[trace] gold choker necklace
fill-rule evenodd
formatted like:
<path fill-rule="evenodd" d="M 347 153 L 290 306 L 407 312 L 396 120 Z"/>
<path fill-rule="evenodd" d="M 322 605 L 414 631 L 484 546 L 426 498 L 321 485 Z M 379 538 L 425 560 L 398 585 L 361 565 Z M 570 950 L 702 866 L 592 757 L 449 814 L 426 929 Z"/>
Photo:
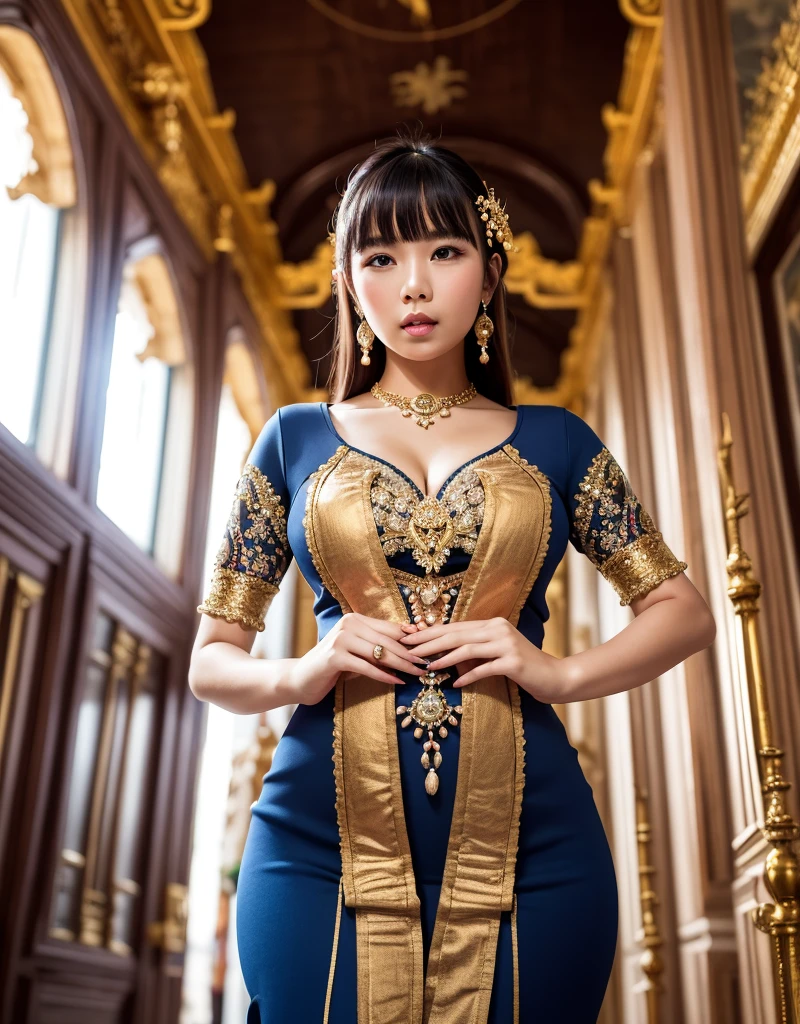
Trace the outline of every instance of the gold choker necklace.
<path fill-rule="evenodd" d="M 475 397 L 478 393 L 474 384 L 470 383 L 467 388 L 455 395 L 438 397 L 428 393 L 421 393 L 412 398 L 386 391 L 376 382 L 371 388 L 371 394 L 388 406 L 392 405 L 400 408 L 403 416 L 408 417 L 414 415 L 416 424 L 426 429 L 433 422 L 436 414 L 443 418 L 450 416 L 450 408 L 455 405 L 461 405 Z"/>

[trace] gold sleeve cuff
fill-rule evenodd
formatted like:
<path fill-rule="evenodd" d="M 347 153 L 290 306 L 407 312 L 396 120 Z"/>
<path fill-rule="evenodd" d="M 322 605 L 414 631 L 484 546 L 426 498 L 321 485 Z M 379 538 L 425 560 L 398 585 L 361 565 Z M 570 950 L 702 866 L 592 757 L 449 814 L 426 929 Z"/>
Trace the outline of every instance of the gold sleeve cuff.
<path fill-rule="evenodd" d="M 676 575 L 688 568 L 687 563 L 678 559 L 664 541 L 661 532 L 646 533 L 615 552 L 600 567 L 601 573 L 611 584 L 621 598 L 620 605 L 626 606 L 634 599 L 647 593 L 666 579 Z"/>
<path fill-rule="evenodd" d="M 262 578 L 229 568 L 217 567 L 214 571 L 208 595 L 203 603 L 197 607 L 197 611 L 215 617 L 222 618 L 231 623 L 237 622 L 247 629 L 264 630 L 266 613 L 275 595 L 278 591 L 278 587 Z"/>

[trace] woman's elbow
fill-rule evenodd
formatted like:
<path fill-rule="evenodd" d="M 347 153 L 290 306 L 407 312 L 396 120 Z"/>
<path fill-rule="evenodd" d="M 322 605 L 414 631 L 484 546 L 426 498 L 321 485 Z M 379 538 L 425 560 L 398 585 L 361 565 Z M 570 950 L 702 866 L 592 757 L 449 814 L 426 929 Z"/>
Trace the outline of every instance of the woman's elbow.
<path fill-rule="evenodd" d="M 708 648 L 714 643 L 717 631 L 715 619 L 708 605 L 702 596 L 697 594 L 696 599 L 692 604 L 687 622 L 691 624 L 691 630 L 695 637 L 695 644 L 697 652 Z"/>
<path fill-rule="evenodd" d="M 200 664 L 202 651 L 200 649 L 193 651 L 188 671 L 188 686 L 193 695 L 200 701 L 207 701 L 208 699 L 203 672 Z"/>

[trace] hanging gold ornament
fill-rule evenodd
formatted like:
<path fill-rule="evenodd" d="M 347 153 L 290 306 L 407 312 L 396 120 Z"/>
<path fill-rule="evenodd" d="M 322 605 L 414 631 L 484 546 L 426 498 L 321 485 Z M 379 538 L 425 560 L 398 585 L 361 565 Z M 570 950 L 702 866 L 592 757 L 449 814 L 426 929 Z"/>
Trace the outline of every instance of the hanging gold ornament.
<path fill-rule="evenodd" d="M 439 742 L 434 739 L 434 730 L 443 739 L 449 734 L 444 722 L 455 728 L 459 723 L 454 713 L 463 714 L 462 705 L 450 706 L 439 686 L 440 682 L 450 677 L 449 672 L 437 672 L 430 669 L 421 680 L 423 688 L 409 707 L 401 705 L 396 708 L 396 715 L 405 714 L 400 726 L 406 728 L 413 722 L 417 723 L 414 733 L 415 739 L 421 739 L 427 730 L 428 739 L 423 743 L 423 752 L 421 756 L 421 765 L 427 772 L 425 783 L 426 792 L 432 797 L 437 791 L 439 783 L 437 771 L 442 762 Z"/>

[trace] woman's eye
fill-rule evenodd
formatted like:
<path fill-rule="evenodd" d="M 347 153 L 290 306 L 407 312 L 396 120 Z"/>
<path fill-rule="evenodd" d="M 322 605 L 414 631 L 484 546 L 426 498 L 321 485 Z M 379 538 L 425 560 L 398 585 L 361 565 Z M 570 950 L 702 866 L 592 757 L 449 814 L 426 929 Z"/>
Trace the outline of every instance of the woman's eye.
<path fill-rule="evenodd" d="M 453 246 L 443 246 L 434 251 L 434 257 L 443 252 L 448 253 L 454 253 L 455 257 L 446 257 L 443 259 L 437 259 L 436 262 L 449 261 L 461 254 L 459 250 Z M 391 262 L 392 258 L 385 254 L 377 254 L 368 261 L 366 266 L 385 267 L 389 265 L 388 263 L 376 263 L 377 260 L 387 260 Z"/>

